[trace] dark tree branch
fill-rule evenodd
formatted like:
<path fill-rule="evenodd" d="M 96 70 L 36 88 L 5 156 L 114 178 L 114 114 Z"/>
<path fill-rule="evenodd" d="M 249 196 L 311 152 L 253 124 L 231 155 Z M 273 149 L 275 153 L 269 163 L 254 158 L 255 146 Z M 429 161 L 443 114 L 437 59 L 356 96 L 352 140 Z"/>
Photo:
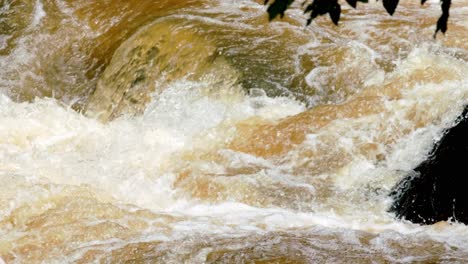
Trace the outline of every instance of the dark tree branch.
<path fill-rule="evenodd" d="M 305 14 L 309 13 L 309 17 L 307 20 L 306 25 L 308 25 L 318 16 L 324 15 L 328 13 L 333 23 L 337 26 L 339 21 L 341 12 L 341 7 L 337 0 L 313 0 L 309 5 L 307 0 L 305 0 L 302 4 Z M 267 10 L 270 21 L 278 16 L 283 18 L 285 12 L 295 0 L 274 0 L 274 2 L 270 4 Z M 434 36 L 434 39 L 440 30 L 444 34 L 447 30 L 447 24 L 449 16 L 449 11 L 451 3 L 451 0 L 441 0 L 441 4 L 442 14 L 438 20 L 436 25 L 436 29 Z M 399 0 L 383 0 L 383 5 L 388 14 L 393 15 L 399 3 Z M 367 3 L 369 0 L 345 0 L 351 7 L 356 8 L 357 6 L 357 2 Z M 421 0 L 421 6 L 427 1 L 425 0 Z M 265 5 L 272 1 L 266 0 L 264 2 Z"/>

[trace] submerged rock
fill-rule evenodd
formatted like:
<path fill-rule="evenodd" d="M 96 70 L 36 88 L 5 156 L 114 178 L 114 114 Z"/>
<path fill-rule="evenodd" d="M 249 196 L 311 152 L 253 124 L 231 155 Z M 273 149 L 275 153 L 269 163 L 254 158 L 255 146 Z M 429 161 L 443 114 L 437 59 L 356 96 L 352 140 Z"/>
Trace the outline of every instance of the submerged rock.
<path fill-rule="evenodd" d="M 396 213 L 399 218 L 403 218 L 415 223 L 430 224 L 440 221 L 449 220 L 453 220 L 468 224 L 468 193 L 466 189 L 466 179 L 468 176 L 466 165 L 468 158 L 468 105 L 467 105 L 455 126 L 449 129 L 441 140 L 434 148 L 429 158 L 418 166 L 411 175 L 409 175 L 399 183 L 391 194 L 395 200 L 390 210 Z"/>
<path fill-rule="evenodd" d="M 143 28 L 121 45 L 114 54 L 111 61 L 98 81 L 97 88 L 91 96 L 85 111 L 88 116 L 94 117 L 104 122 L 124 114 L 138 114 L 144 111 L 146 104 L 151 100 L 150 93 L 162 91 L 171 81 L 185 78 L 195 80 L 207 81 L 214 86 L 223 85 L 234 85 L 237 80 L 237 73 L 218 53 L 217 47 L 196 28 L 186 24 L 181 21 L 168 19 L 156 22 Z"/>

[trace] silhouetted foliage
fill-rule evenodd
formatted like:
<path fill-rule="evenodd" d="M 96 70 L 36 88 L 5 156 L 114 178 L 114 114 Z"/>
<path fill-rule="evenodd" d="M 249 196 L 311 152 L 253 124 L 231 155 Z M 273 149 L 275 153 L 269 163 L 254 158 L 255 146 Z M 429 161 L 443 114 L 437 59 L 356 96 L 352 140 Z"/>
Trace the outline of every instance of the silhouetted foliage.
<path fill-rule="evenodd" d="M 398 6 L 399 0 L 383 0 L 383 5 L 387 12 L 391 15 L 393 15 L 397 6 Z"/>
<path fill-rule="evenodd" d="M 451 0 L 441 0 L 442 4 L 441 3 L 442 14 L 440 18 L 438 19 L 437 24 L 436 33 L 435 31 L 434 38 L 439 30 L 443 33 L 445 33 L 447 29 L 447 24 L 449 15 L 449 11 L 451 3 Z M 426 0 L 422 0 L 424 1 Z"/>
<path fill-rule="evenodd" d="M 304 7 L 304 13 L 309 14 L 309 18 L 307 20 L 307 26 L 311 23 L 314 18 L 321 15 L 329 14 L 330 18 L 335 25 L 337 25 L 340 18 L 341 10 L 341 6 L 337 0 L 313 0 L 308 4 L 309 0 L 306 0 L 302 5 Z M 285 12 L 295 0 L 276 0 L 270 4 L 267 10 L 270 21 L 279 15 L 283 19 Z M 433 37 L 435 38 L 438 31 L 445 33 L 447 29 L 447 25 L 451 0 L 441 0 L 442 16 L 437 20 L 436 30 Z M 399 3 L 399 0 L 382 0 L 385 10 L 391 15 L 393 15 Z M 357 6 L 357 1 L 367 3 L 367 0 L 346 0 L 347 3 L 355 9 Z M 268 4 L 271 0 L 265 0 L 264 5 Z M 421 0 L 421 4 L 425 4 L 426 0 Z"/>
<path fill-rule="evenodd" d="M 274 19 L 276 16 L 280 15 L 281 19 L 282 18 L 284 17 L 284 13 L 294 1 L 295 0 L 284 0 L 282 1 L 276 1 L 268 7 L 267 11 L 268 11 L 270 20 Z M 265 4 L 267 4 L 269 0 L 265 0 Z"/>

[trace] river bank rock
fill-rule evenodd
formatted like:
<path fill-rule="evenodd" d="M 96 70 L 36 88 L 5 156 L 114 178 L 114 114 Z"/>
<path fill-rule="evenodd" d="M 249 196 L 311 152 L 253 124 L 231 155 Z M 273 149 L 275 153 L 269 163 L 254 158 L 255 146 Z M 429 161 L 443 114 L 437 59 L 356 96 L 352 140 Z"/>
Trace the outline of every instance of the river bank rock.
<path fill-rule="evenodd" d="M 427 224 L 432 224 L 439 221 L 452 220 L 468 224 L 468 194 L 466 190 L 466 179 L 468 175 L 466 168 L 466 162 L 468 162 L 468 105 L 467 105 L 455 126 L 449 129 L 433 150 L 429 158 L 418 166 L 413 173 L 398 183 L 391 195 L 395 199 L 390 209 L 399 217 L 410 221 L 414 223 Z"/>

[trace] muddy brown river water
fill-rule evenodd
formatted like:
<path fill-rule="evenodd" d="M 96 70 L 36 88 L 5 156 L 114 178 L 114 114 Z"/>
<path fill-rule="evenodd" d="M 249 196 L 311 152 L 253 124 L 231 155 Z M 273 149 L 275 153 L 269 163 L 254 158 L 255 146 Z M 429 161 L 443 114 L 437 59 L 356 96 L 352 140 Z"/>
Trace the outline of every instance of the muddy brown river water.
<path fill-rule="evenodd" d="M 444 130 L 452 125 L 468 100 L 468 4 L 467 0 L 453 1 L 447 34 L 432 38 L 440 10 L 438 1 L 427 2 L 422 8 L 418 2 L 402 1 L 393 17 L 386 14 L 380 2 L 359 5 L 357 11 L 345 5 L 339 27 L 334 26 L 327 17 L 319 17 L 308 27 L 304 26 L 306 19 L 299 8 L 288 10 L 285 18 L 269 22 L 263 1 L 239 0 L 21 0 L 0 0 L 0 263 L 468 263 L 468 226 L 454 222 L 442 222 L 429 226 L 421 226 L 397 219 L 387 211 L 391 202 L 388 194 L 394 185 L 424 159 Z"/>

